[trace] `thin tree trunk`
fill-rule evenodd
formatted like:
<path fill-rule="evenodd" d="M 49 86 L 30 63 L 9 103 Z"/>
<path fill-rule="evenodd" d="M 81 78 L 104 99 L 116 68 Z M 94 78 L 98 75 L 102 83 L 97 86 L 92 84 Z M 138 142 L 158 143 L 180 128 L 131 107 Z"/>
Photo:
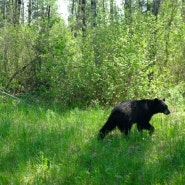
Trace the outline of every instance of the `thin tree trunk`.
<path fill-rule="evenodd" d="M 28 25 L 32 24 L 31 23 L 31 19 L 32 11 L 32 0 L 29 0 L 28 5 Z"/>
<path fill-rule="evenodd" d="M 97 25 L 96 19 L 97 15 L 97 9 L 96 11 L 97 5 L 96 0 L 91 0 L 91 6 L 92 18 L 91 22 L 92 20 L 91 24 L 93 28 L 94 27 Z"/>
<path fill-rule="evenodd" d="M 83 34 L 86 30 L 86 14 L 85 10 L 86 6 L 86 0 L 82 0 L 81 12 L 82 14 L 82 28 Z"/>
<path fill-rule="evenodd" d="M 71 13 L 72 17 L 74 14 L 75 4 L 75 0 L 72 0 Z"/>
<path fill-rule="evenodd" d="M 95 28 L 97 25 L 96 19 L 97 15 L 97 9 L 96 9 L 97 7 L 96 0 L 91 0 L 91 11 L 92 17 L 91 24 L 92 28 Z M 98 64 L 98 53 L 96 43 L 96 29 L 93 30 L 94 32 L 92 36 L 93 37 L 92 42 L 94 52 L 94 56 L 95 64 Z"/>
<path fill-rule="evenodd" d="M 25 15 L 24 2 L 23 0 L 22 2 L 21 15 L 21 21 L 24 25 L 24 20 L 25 16 L 24 18 Z"/>
<path fill-rule="evenodd" d="M 114 0 L 110 0 L 110 18 L 112 22 L 114 18 Z"/>
<path fill-rule="evenodd" d="M 152 12 L 157 18 L 157 14 L 158 15 L 161 2 L 161 0 L 153 0 L 153 5 Z"/>
<path fill-rule="evenodd" d="M 77 22 L 77 24 L 78 28 L 82 30 L 83 34 L 85 33 L 86 29 L 86 14 L 85 10 L 86 6 L 86 0 L 79 0 L 78 7 Z"/>
<path fill-rule="evenodd" d="M 3 19 L 6 19 L 6 1 L 4 0 L 3 2 L 2 11 Z"/>
<path fill-rule="evenodd" d="M 19 23 L 20 17 L 21 4 L 21 0 L 14 0 L 13 3 L 14 7 L 13 8 L 13 24 L 15 25 Z"/>
<path fill-rule="evenodd" d="M 125 0 L 124 8 L 125 12 L 124 10 L 125 14 L 125 18 L 127 23 L 130 24 L 132 21 L 132 0 Z"/>
<path fill-rule="evenodd" d="M 105 0 L 102 0 L 102 3 L 103 13 L 105 13 Z"/>

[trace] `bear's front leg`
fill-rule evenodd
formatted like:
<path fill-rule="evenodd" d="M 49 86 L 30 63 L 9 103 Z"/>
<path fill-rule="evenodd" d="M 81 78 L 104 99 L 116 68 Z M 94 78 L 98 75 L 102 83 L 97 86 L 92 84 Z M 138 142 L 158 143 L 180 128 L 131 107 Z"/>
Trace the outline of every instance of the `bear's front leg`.
<path fill-rule="evenodd" d="M 153 134 L 155 130 L 154 126 L 152 126 L 149 122 L 150 127 L 149 130 L 149 134 L 152 135 Z"/>
<path fill-rule="evenodd" d="M 155 128 L 149 123 L 137 123 L 137 128 L 139 132 L 140 130 L 140 132 L 144 129 L 149 131 L 149 134 L 152 135 L 155 130 Z"/>

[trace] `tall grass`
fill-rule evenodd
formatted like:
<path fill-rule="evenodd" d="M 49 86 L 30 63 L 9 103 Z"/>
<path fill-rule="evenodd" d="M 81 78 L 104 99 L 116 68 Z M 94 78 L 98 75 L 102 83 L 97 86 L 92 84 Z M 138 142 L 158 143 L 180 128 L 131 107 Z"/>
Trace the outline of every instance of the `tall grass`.
<path fill-rule="evenodd" d="M 142 135 L 138 133 L 136 127 L 133 127 L 128 141 L 116 130 L 109 134 L 104 141 L 97 141 L 97 135 L 98 131 L 108 117 L 110 110 L 99 108 L 89 108 L 85 110 L 74 109 L 64 110 L 55 107 L 47 108 L 39 106 L 28 107 L 14 102 L 9 102 L 1 97 L 0 108 L 0 184 L 4 185 L 11 184 L 34 184 L 79 185 L 105 185 L 110 184 L 115 185 L 119 184 L 122 185 L 126 184 L 133 185 L 185 184 L 185 112 L 172 111 L 170 116 L 158 115 L 154 116 L 151 121 L 156 129 L 155 133 L 150 137 L 146 131 Z"/>

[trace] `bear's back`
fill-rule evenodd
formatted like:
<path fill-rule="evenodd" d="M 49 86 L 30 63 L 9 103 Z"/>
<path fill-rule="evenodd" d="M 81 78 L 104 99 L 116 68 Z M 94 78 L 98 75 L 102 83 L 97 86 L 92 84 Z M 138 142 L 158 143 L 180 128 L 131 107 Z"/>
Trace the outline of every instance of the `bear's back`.
<path fill-rule="evenodd" d="M 121 112 L 123 113 L 123 112 L 127 113 L 131 113 L 133 111 L 132 108 L 133 101 L 131 100 L 126 100 L 128 101 L 124 101 L 115 106 L 113 110 L 112 109 L 112 113 L 114 112 L 118 112 L 116 111 Z"/>
<path fill-rule="evenodd" d="M 146 99 L 142 99 L 144 100 L 129 100 L 121 102 L 121 103 L 114 107 L 114 110 L 113 108 L 112 113 L 116 112 L 120 112 L 128 115 L 137 115 L 137 114 L 141 115 L 145 114 L 145 115 L 150 112 L 151 108 L 152 108 L 151 101 Z"/>

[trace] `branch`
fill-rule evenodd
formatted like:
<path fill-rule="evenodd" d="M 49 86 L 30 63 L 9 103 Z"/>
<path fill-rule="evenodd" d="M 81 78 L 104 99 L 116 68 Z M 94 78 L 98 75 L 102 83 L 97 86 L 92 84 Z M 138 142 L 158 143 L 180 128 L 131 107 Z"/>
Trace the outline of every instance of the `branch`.
<path fill-rule="evenodd" d="M 5 85 L 5 89 L 7 89 L 14 78 L 21 72 L 25 70 L 28 66 L 32 64 L 33 61 L 31 61 L 31 62 L 22 67 L 22 68 L 14 73 L 9 80 L 6 86 Z"/>

